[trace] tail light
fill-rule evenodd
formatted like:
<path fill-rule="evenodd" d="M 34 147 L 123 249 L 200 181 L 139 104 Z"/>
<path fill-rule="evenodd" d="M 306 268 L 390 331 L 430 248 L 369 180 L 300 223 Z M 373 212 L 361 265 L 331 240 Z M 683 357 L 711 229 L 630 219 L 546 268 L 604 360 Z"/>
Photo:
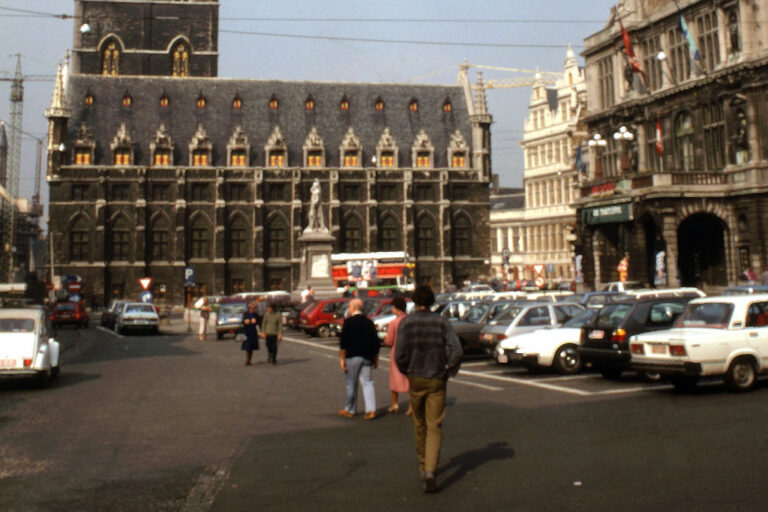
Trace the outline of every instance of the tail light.
<path fill-rule="evenodd" d="M 55 319 L 55 315 L 51 314 L 50 316 L 50 320 L 53 321 Z"/>
<path fill-rule="evenodd" d="M 496 337 L 496 341 L 499 342 L 507 338 L 506 334 L 502 333 L 503 334 L 497 334 Z"/>
<path fill-rule="evenodd" d="M 626 331 L 623 329 L 619 328 L 615 330 L 614 330 L 611 336 L 611 341 L 614 342 L 622 342 L 626 341 Z"/>
<path fill-rule="evenodd" d="M 81 318 L 81 314 L 78 310 L 75 315 L 76 320 Z"/>
<path fill-rule="evenodd" d="M 23 361 L 24 367 L 30 367 L 32 362 L 32 359 L 28 359 L 26 357 Z"/>
<path fill-rule="evenodd" d="M 686 350 L 684 345 L 669 345 L 669 347 L 670 355 L 675 356 L 686 356 L 687 354 Z"/>
<path fill-rule="evenodd" d="M 644 345 L 641 343 L 634 343 L 630 345 L 631 351 L 633 354 L 644 355 Z"/>

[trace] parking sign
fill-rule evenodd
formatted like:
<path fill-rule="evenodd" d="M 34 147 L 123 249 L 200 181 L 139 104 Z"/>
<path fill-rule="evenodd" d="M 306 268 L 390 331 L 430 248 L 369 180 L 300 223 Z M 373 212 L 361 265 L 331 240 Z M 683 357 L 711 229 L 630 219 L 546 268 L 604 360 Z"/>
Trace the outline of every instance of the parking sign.
<path fill-rule="evenodd" d="M 184 287 L 191 287 L 195 285 L 194 268 L 189 266 L 184 268 Z"/>

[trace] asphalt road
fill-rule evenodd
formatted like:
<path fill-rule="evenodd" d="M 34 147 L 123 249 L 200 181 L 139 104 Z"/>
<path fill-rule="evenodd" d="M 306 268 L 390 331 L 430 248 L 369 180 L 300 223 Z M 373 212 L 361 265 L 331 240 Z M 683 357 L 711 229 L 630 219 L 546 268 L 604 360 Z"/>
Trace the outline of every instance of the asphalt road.
<path fill-rule="evenodd" d="M 630 375 L 616 383 L 591 374 L 565 378 L 544 372 L 532 375 L 523 370 L 501 368 L 480 357 L 469 357 L 457 379 L 449 384 L 449 405 L 438 481 L 439 493 L 423 495 L 418 481 L 410 418 L 384 414 L 389 402 L 387 363 L 374 373 L 380 417 L 373 421 L 337 417 L 344 400 L 344 379 L 338 365 L 335 342 L 292 333 L 281 343 L 277 366 L 266 365 L 263 347 L 254 366 L 245 367 L 243 354 L 234 340 L 200 342 L 180 329 L 157 336 L 119 336 L 96 327 L 60 329 L 58 336 L 65 348 L 61 378 L 42 391 L 27 382 L 0 382 L 0 511 L 123 511 L 444 510 L 759 510 L 768 508 L 768 497 L 762 472 L 768 417 L 768 386 L 746 394 L 730 394 L 716 381 L 688 395 L 676 395 L 669 386 L 644 384 Z"/>

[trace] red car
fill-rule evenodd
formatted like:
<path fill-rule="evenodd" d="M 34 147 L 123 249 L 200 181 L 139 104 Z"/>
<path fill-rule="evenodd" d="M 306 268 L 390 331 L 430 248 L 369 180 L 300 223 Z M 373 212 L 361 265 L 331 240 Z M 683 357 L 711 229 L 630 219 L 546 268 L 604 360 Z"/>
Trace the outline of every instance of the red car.
<path fill-rule="evenodd" d="M 303 310 L 299 315 L 299 328 L 308 334 L 323 337 L 328 337 L 333 333 L 332 326 L 336 311 L 342 305 L 352 299 L 346 298 L 335 298 L 320 300 Z"/>
<path fill-rule="evenodd" d="M 62 325 L 71 324 L 83 327 L 87 327 L 89 322 L 89 316 L 84 306 L 81 302 L 62 302 L 56 304 L 50 317 L 52 323 L 54 327 Z"/>
<path fill-rule="evenodd" d="M 383 313 L 383 312 L 392 302 L 392 298 L 376 296 L 377 297 L 361 298 L 363 302 L 363 313 L 369 318 L 373 318 Z M 332 333 L 336 335 L 340 333 L 348 311 L 348 303 L 338 306 L 335 317 L 332 322 Z"/>

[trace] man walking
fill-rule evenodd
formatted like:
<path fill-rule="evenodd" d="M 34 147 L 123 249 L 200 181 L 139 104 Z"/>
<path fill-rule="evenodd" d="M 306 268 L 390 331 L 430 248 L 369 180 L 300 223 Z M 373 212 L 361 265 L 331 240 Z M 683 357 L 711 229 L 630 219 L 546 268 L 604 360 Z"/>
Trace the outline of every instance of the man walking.
<path fill-rule="evenodd" d="M 363 314 L 363 304 L 361 299 L 352 299 L 349 304 L 349 317 L 344 321 L 340 337 L 340 365 L 346 376 L 346 404 L 344 408 L 338 411 L 339 415 L 350 418 L 355 415 L 357 403 L 358 378 L 362 386 L 365 403 L 365 411 L 364 419 L 371 420 L 376 417 L 375 391 L 372 376 L 372 369 L 378 367 L 378 356 L 380 341 L 375 327 L 372 321 Z"/>
<path fill-rule="evenodd" d="M 395 358 L 399 370 L 409 378 L 409 394 L 415 431 L 415 439 L 420 475 L 424 483 L 424 492 L 436 492 L 435 473 L 439 459 L 442 437 L 442 423 L 445 417 L 446 380 L 457 373 L 463 356 L 463 350 L 456 334 L 449 321 L 437 314 L 429 311 L 429 307 L 435 302 L 434 293 L 428 285 L 420 285 L 413 291 L 413 299 L 416 309 L 399 323 Z"/>

